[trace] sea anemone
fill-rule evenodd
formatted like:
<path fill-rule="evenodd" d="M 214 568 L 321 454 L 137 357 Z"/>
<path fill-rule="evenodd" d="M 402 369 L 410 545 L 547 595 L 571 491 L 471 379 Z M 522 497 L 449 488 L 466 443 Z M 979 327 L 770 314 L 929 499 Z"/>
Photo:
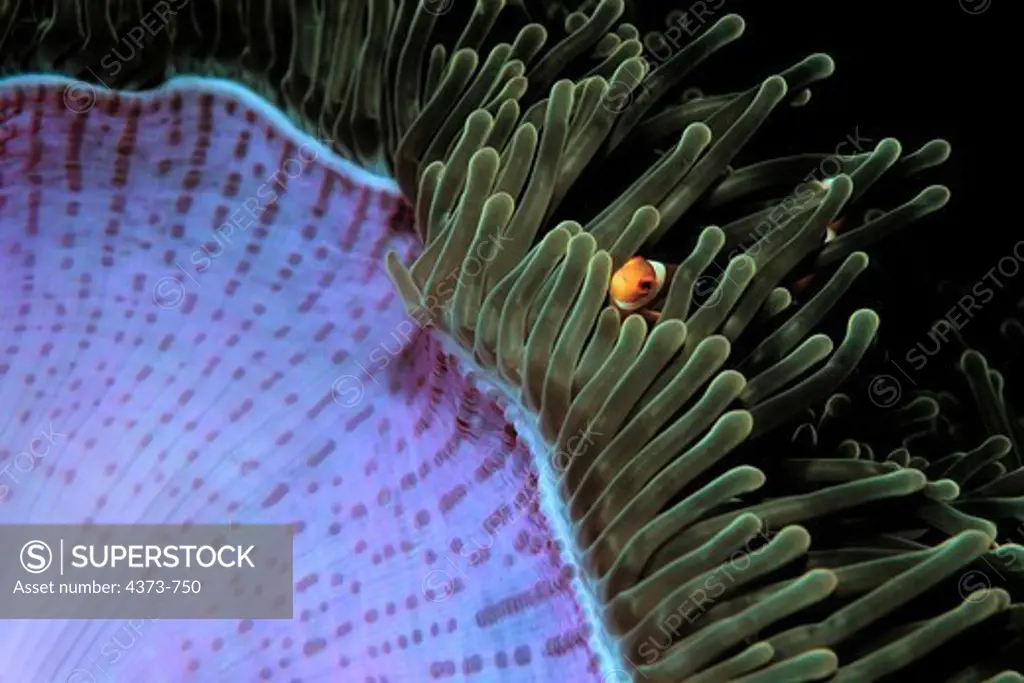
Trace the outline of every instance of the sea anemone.
<path fill-rule="evenodd" d="M 655 65 L 624 0 L 548 5 L 532 2 L 164 2 L 50 4 L 0 0 L 0 63 L 9 72 L 56 72 L 79 80 L 25 75 L 0 84 L 7 119 L 1 166 L 6 343 L 0 398 L 10 416 L 2 456 L 13 464 L 44 421 L 65 438 L 3 489 L 5 522 L 285 522 L 295 529 L 294 621 L 158 622 L 100 670 L 113 680 L 411 680 L 478 675 L 487 680 L 701 681 L 870 681 L 926 675 L 951 681 L 1020 680 L 1009 659 L 1021 633 L 1013 587 L 967 586 L 962 579 L 994 552 L 996 507 L 958 508 L 965 472 L 907 456 L 874 463 L 850 440 L 830 449 L 818 440 L 820 424 L 797 426 L 811 408 L 835 415 L 836 392 L 871 347 L 880 323 L 873 310 L 844 310 L 843 296 L 868 266 L 867 247 L 944 206 L 949 190 L 933 185 L 891 210 L 873 208 L 873 196 L 947 160 L 950 145 L 938 139 L 907 155 L 893 138 L 863 149 L 745 161 L 743 149 L 776 108 L 807 104 L 811 86 L 833 74 L 832 59 L 816 53 L 738 93 L 694 88 L 701 65 L 744 33 L 740 16 L 712 13 L 705 32 Z M 18 680 L 90 681 L 122 623 L 95 621 L 6 626 L 0 659 Z M 630 312 L 608 301 L 613 276 L 636 256 L 667 265 L 650 306 Z M 271 101 L 307 134 L 394 183 L 346 166 L 245 92 L 209 76 L 235 79 Z M 985 467 L 1009 452 L 995 436 L 969 458 Z M 838 348 L 820 326 L 835 314 L 849 317 Z M 993 651 L 942 647 L 994 641 Z M 1008 544 L 997 551 L 1015 559 L 1024 549 Z M 797 444 L 779 437 L 796 427 Z"/>

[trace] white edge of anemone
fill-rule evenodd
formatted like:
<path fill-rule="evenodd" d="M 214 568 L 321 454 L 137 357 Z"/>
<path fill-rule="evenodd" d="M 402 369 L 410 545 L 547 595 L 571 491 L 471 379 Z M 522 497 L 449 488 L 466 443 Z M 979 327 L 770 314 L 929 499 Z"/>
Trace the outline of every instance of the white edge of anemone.
<path fill-rule="evenodd" d="M 271 102 L 244 86 L 226 79 L 202 76 L 173 76 L 156 88 L 143 91 L 117 90 L 117 94 L 123 99 L 137 98 L 147 100 L 180 91 L 202 92 L 229 97 L 256 111 L 279 130 L 297 146 L 309 145 L 319 153 L 317 159 L 327 167 L 350 178 L 353 182 L 395 195 L 401 195 L 397 183 L 378 169 L 378 172 L 367 170 L 339 155 L 320 141 L 301 129 Z M 111 90 L 105 86 L 91 84 L 61 75 L 41 73 L 0 77 L 0 93 L 9 88 L 48 86 L 67 86 L 74 85 L 95 90 Z"/>
<path fill-rule="evenodd" d="M 595 598 L 596 593 L 591 582 L 585 575 L 565 505 L 561 504 L 558 492 L 558 480 L 548 456 L 553 448 L 545 443 L 537 428 L 537 418 L 522 406 L 519 399 L 520 391 L 479 366 L 470 353 L 453 342 L 445 334 L 433 334 L 444 353 L 455 359 L 463 377 L 485 395 L 497 401 L 503 409 L 505 419 L 515 427 L 518 436 L 527 446 L 539 476 L 538 491 L 539 505 L 557 541 L 561 543 L 563 560 L 570 560 L 576 570 L 571 586 L 589 626 L 588 645 L 598 660 L 598 680 L 602 683 L 627 683 L 633 680 L 632 674 L 623 668 L 627 664 L 604 625 L 602 608 Z"/>

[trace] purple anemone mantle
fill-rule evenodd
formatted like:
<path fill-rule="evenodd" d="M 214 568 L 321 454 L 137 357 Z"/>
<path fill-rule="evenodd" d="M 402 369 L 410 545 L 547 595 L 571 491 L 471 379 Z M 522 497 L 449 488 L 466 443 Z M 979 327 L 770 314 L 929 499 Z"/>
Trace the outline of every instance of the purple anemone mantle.
<path fill-rule="evenodd" d="M 0 621 L 0 679 L 3 683 L 364 682 L 602 680 L 573 575 L 538 503 L 534 458 L 496 396 L 475 385 L 430 335 L 410 322 L 380 263 L 392 248 L 410 264 L 420 249 L 394 185 L 347 164 L 247 90 L 215 79 L 175 79 L 157 91 L 137 95 L 69 90 L 64 79 L 37 76 L 0 80 L 0 279 L 3 331 L 0 355 L 0 520 L 4 523 L 292 523 L 294 530 L 294 618 L 286 621 L 150 621 L 137 628 L 127 621 Z M 22 455 L 41 429 L 53 434 L 53 445 L 40 457 Z"/>

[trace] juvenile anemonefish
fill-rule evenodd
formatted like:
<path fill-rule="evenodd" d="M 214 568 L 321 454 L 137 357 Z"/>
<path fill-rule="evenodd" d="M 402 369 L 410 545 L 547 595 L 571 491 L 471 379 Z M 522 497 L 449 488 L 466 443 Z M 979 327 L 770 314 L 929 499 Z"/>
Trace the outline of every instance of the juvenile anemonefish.
<path fill-rule="evenodd" d="M 826 245 L 838 237 L 842 232 L 844 222 L 846 218 L 842 217 L 834 221 L 829 223 L 826 228 L 826 233 L 823 245 Z M 792 288 L 793 293 L 798 294 L 807 288 L 815 278 L 813 274 L 804 277 L 795 282 Z"/>
<path fill-rule="evenodd" d="M 835 239 L 841 232 L 845 218 L 840 218 L 835 221 L 831 222 L 827 225 L 824 243 L 827 244 Z"/>
<path fill-rule="evenodd" d="M 668 266 L 658 261 L 646 259 L 640 256 L 634 256 L 614 273 L 609 288 L 610 303 L 625 314 L 638 313 L 650 322 L 656 322 L 661 315 L 655 308 L 664 300 L 665 286 L 675 269 L 675 266 Z"/>

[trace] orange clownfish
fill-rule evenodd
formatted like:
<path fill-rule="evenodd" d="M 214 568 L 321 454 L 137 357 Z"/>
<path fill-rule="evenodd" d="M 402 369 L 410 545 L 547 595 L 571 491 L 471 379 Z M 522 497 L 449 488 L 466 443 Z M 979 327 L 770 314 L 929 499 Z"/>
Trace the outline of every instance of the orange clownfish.
<path fill-rule="evenodd" d="M 638 313 L 650 322 L 656 322 L 661 315 L 655 310 L 651 310 L 655 304 L 661 304 L 666 283 L 670 277 L 674 268 L 666 266 L 660 262 L 646 259 L 640 256 L 633 256 L 613 274 L 609 288 L 610 304 L 625 314 Z"/>

